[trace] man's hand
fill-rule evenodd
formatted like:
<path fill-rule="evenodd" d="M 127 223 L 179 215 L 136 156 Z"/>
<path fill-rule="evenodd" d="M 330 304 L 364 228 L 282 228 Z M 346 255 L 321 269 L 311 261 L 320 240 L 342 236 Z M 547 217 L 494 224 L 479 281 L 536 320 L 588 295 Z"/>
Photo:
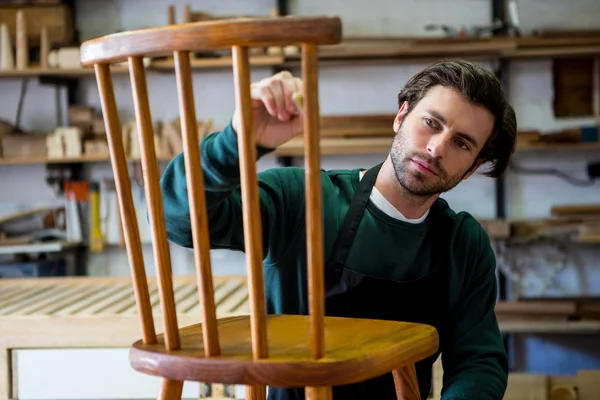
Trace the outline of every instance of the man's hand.
<path fill-rule="evenodd" d="M 289 71 L 283 71 L 251 85 L 252 115 L 256 145 L 268 148 L 275 148 L 285 143 L 295 136 L 301 134 L 303 129 L 303 119 L 292 97 L 295 93 L 302 92 L 303 88 L 301 79 L 293 76 Z M 237 107 L 233 114 L 232 125 L 234 130 L 238 135 L 241 124 L 241 111 Z"/>

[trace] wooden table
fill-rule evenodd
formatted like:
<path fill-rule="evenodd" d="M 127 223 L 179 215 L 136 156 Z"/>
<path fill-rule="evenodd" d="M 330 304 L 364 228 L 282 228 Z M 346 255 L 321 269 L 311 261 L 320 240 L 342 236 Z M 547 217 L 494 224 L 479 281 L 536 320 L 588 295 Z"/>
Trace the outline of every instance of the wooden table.
<path fill-rule="evenodd" d="M 86 277 L 81 278 L 58 278 L 12 279 L 0 280 L 0 400 L 17 399 L 16 386 L 16 376 L 12 376 L 13 351 L 17 349 L 66 348 L 95 348 L 118 347 L 127 348 L 142 337 L 130 277 Z M 248 313 L 246 276 L 214 276 L 217 316 L 222 317 Z M 179 325 L 184 326 L 200 322 L 200 312 L 195 277 L 173 277 Z M 162 324 L 158 302 L 158 294 L 155 278 L 150 278 L 151 299 L 155 313 L 156 332 L 162 332 Z"/>

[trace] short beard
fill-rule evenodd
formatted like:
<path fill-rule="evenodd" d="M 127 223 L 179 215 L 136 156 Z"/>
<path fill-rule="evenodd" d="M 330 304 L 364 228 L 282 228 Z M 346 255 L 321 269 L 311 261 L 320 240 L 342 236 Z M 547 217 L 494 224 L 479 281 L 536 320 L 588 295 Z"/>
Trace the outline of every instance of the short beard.
<path fill-rule="evenodd" d="M 404 194 L 416 201 L 420 202 L 424 202 L 431 197 L 448 191 L 457 186 L 468 172 L 456 176 L 450 177 L 442 167 L 437 159 L 433 159 L 425 154 L 421 154 L 416 152 L 409 153 L 406 141 L 406 134 L 402 129 L 402 124 L 401 124 L 393 141 L 390 156 L 397 182 Z M 407 168 L 408 163 L 415 157 L 428 162 L 436 168 L 437 176 L 427 177 L 421 174 L 409 172 Z"/>

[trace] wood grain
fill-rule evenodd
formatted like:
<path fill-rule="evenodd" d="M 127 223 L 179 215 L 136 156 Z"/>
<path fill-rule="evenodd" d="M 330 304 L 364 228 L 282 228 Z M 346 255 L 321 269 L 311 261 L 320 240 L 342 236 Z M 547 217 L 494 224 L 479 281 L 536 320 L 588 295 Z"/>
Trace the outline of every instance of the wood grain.
<path fill-rule="evenodd" d="M 306 228 L 308 289 L 309 297 L 309 313 L 311 324 L 311 345 L 313 357 L 317 359 L 324 357 L 324 304 L 323 239 L 321 173 L 320 168 L 318 82 L 317 53 L 316 44 L 302 44 L 303 111 L 305 150 L 305 164 Z"/>
<path fill-rule="evenodd" d="M 262 400 L 266 399 L 266 386 L 262 385 L 256 385 L 254 386 L 246 386 L 246 400 Z"/>
<path fill-rule="evenodd" d="M 560 385 L 551 389 L 550 394 L 549 400 L 578 400 L 577 391 L 574 386 L 570 385 Z"/>
<path fill-rule="evenodd" d="M 95 68 L 97 82 L 105 126 L 119 209 L 129 263 L 142 332 L 143 343 L 156 343 L 156 336 L 148 290 L 147 281 L 136 213 L 133 201 L 126 157 L 123 145 L 121 124 L 116 103 L 110 68 L 106 65 L 97 64 Z"/>
<path fill-rule="evenodd" d="M 190 214 L 193 242 L 193 248 L 196 266 L 200 301 L 202 305 L 202 319 L 204 330 L 205 356 L 217 355 L 220 351 L 218 337 L 212 273 L 211 266 L 209 229 L 204 184 L 204 177 L 200 159 L 199 140 L 197 126 L 189 52 L 175 52 L 174 55 L 179 104 L 181 119 L 181 125 L 187 188 L 190 207 Z"/>
<path fill-rule="evenodd" d="M 130 358 L 133 368 L 141 372 L 176 380 L 185 380 L 215 383 L 276 386 L 281 387 L 334 386 L 362 381 L 408 365 L 431 355 L 437 350 L 439 344 L 437 331 L 431 326 L 410 323 L 380 320 L 372 320 L 325 317 L 326 357 L 316 360 L 311 355 L 309 317 L 300 315 L 269 315 L 267 323 L 269 339 L 269 357 L 256 360 L 253 356 L 249 316 L 223 318 L 219 321 L 222 355 L 208 358 L 203 356 L 202 328 L 199 324 L 181 329 L 181 349 L 172 353 L 164 349 L 162 334 L 158 336 L 158 343 L 149 345 L 139 342 L 133 343 Z"/>
<path fill-rule="evenodd" d="M 142 57 L 133 57 L 129 59 L 130 74 L 140 151 L 143 173 L 145 194 L 148 207 L 149 222 L 152 227 L 151 231 L 154 257 L 156 268 L 166 339 L 164 344 L 169 350 L 174 350 L 180 347 L 176 314 L 173 294 L 171 262 L 165 224 L 162 197 L 159 182 L 158 162 L 154 145 L 154 130 L 150 111 L 145 74 Z"/>
<path fill-rule="evenodd" d="M 392 370 L 398 400 L 420 400 L 421 397 L 414 364 L 410 364 L 398 369 Z"/>
<path fill-rule="evenodd" d="M 254 136 L 250 89 L 250 73 L 248 47 L 242 46 L 233 46 L 232 51 L 236 107 L 241 111 L 241 124 L 238 134 L 238 144 L 240 163 L 241 186 L 244 230 L 244 251 L 248 261 L 248 284 L 250 303 L 250 314 L 253 354 L 254 360 L 268 357 L 267 329 L 266 324 L 266 309 L 264 297 L 263 250 L 260 204 L 256 166 L 256 148 Z M 263 391 L 261 387 L 246 387 L 249 400 L 263 400 L 261 396 Z"/>
<path fill-rule="evenodd" d="M 112 34 L 99 38 L 86 41 L 81 46 L 81 65 L 88 66 L 98 63 L 112 63 L 125 61 L 128 57 L 137 56 L 155 57 L 153 56 L 171 55 L 173 51 L 188 51 L 197 52 L 235 46 L 281 46 L 297 44 L 301 42 L 310 42 L 323 45 L 338 43 L 342 37 L 341 21 L 338 17 L 322 16 L 305 17 L 297 16 L 261 18 L 244 18 L 197 22 L 157 27 Z"/>
<path fill-rule="evenodd" d="M 307 387 L 305 390 L 305 400 L 332 400 L 332 390 L 331 386 L 321 386 L 319 387 Z"/>
<path fill-rule="evenodd" d="M 159 395 L 158 396 L 158 400 L 180 400 L 182 396 L 183 386 L 183 382 L 179 381 L 167 380 L 169 379 L 161 379 Z"/>
<path fill-rule="evenodd" d="M 248 47 L 235 46 L 231 49 L 234 60 L 235 105 L 241 112 L 241 125 L 237 134 L 239 151 L 244 231 L 244 241 L 248 267 L 248 282 L 252 328 L 253 355 L 256 359 L 268 356 L 266 325 L 266 309 L 264 300 L 263 251 L 260 202 L 258 195 L 258 184 L 256 166 L 256 146 L 254 136 L 250 91 L 250 74 L 248 62 Z"/>

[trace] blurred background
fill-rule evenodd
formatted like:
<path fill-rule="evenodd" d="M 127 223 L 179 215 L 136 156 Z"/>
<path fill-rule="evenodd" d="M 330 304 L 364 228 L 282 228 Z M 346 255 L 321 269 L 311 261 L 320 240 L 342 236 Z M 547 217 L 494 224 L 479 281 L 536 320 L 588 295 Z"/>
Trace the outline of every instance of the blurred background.
<path fill-rule="evenodd" d="M 102 320 L 133 306 L 130 295 L 119 299 L 98 292 L 92 301 L 86 288 L 75 294 L 62 289 L 45 295 L 35 292 L 34 283 L 44 277 L 109 277 L 120 284 L 131 276 L 120 221 L 95 75 L 79 65 L 79 45 L 85 40 L 121 31 L 195 21 L 246 16 L 301 15 L 335 15 L 342 18 L 344 42 L 320 49 L 319 94 L 322 117 L 322 168 L 327 169 L 369 167 L 385 160 L 391 143 L 393 115 L 397 112 L 397 94 L 408 78 L 435 60 L 458 57 L 478 62 L 498 75 L 517 113 L 519 134 L 516 153 L 506 174 L 497 180 L 477 174 L 443 196 L 456 211 L 469 211 L 486 228 L 496 250 L 499 288 L 497 313 L 509 352 L 511 373 L 506 399 L 550 399 L 559 394 L 585 400 L 600 399 L 600 185 L 597 180 L 600 173 L 600 2 L 593 0 L 343 0 L 164 1 L 104 0 L 1 1 L 0 6 L 0 362 L 0 398 L 45 399 L 155 398 L 157 381 L 129 369 L 127 346 L 102 342 L 51 345 L 38 338 L 27 317 L 45 318 L 42 326 L 59 336 L 67 334 L 65 325 L 54 325 L 68 303 L 71 311 L 95 305 L 78 324 L 87 324 L 90 336 L 102 332 Z M 234 88 L 229 52 L 194 54 L 193 69 L 196 109 L 201 135 L 222 128 L 229 122 L 234 108 Z M 172 58 L 144 59 L 161 172 L 173 156 L 181 152 L 177 92 Z M 147 272 L 155 274 L 129 76 L 126 64 L 112 69 Z M 251 60 L 253 82 L 285 69 L 300 75 L 298 48 L 253 48 Z M 211 253 L 214 274 L 223 277 L 245 275 L 245 254 L 220 250 Z M 259 170 L 286 165 L 303 165 L 302 144 L 290 143 L 259 161 Z M 195 272 L 191 250 L 170 246 L 173 275 L 189 278 Z M 187 398 L 221 397 L 196 384 L 186 384 L 184 393 Z M 248 292 L 234 293 L 233 311 L 243 311 Z M 12 338 L 33 335 L 26 346 Z M 233 389 L 222 388 L 220 396 L 236 396 Z M 137 320 L 130 324 L 137 339 Z"/>

